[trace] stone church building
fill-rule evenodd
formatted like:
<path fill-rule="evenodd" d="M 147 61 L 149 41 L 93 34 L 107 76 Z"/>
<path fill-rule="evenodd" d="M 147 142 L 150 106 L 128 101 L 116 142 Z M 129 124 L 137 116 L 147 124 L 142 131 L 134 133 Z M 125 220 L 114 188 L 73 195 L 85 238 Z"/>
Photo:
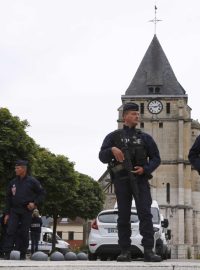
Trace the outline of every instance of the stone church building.
<path fill-rule="evenodd" d="M 153 174 L 153 180 L 150 179 L 152 198 L 158 201 L 162 213 L 169 221 L 169 228 L 171 231 L 171 254 L 172 258 L 186 258 L 191 257 L 195 258 L 199 257 L 200 253 L 200 177 L 196 171 L 192 169 L 188 159 L 188 152 L 195 139 L 200 133 L 200 123 L 191 119 L 191 109 L 187 103 L 188 99 L 186 92 L 177 79 L 156 35 L 155 34 L 138 68 L 134 77 L 124 95 L 121 95 L 122 105 L 129 102 L 136 102 L 140 107 L 141 120 L 138 128 L 152 135 L 158 146 L 162 160 L 161 164 Z M 115 201 L 114 188 L 109 179 L 109 175 L 106 171 L 99 180 L 103 187 L 106 194 L 105 208 L 113 208 Z M 122 106 L 119 109 L 118 128 L 122 128 Z"/>

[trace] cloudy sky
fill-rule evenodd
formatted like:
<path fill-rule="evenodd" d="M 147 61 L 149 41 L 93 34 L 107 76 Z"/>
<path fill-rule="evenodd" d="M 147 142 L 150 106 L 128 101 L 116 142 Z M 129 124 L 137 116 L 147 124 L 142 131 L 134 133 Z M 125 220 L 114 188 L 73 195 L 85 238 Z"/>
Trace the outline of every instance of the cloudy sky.
<path fill-rule="evenodd" d="M 75 169 L 92 177 L 97 180 L 103 173 L 107 167 L 98 161 L 98 154 L 102 141 L 106 134 L 117 128 L 118 109 L 121 104 L 121 99 L 130 83 L 154 35 L 154 24 L 148 21 L 154 18 L 154 5 L 157 5 L 157 18 L 163 20 L 157 24 L 157 36 L 178 80 L 186 91 L 188 95 L 188 103 L 192 110 L 192 119 L 200 119 L 200 108 L 198 94 L 200 87 L 199 79 L 200 75 L 200 0 L 194 0 L 124 0 L 0 0 L 0 106 L 8 108 L 13 115 L 19 116 L 21 120 L 27 119 L 31 123 L 27 133 L 41 146 L 45 147 L 56 154 L 63 154 L 76 164 Z"/>

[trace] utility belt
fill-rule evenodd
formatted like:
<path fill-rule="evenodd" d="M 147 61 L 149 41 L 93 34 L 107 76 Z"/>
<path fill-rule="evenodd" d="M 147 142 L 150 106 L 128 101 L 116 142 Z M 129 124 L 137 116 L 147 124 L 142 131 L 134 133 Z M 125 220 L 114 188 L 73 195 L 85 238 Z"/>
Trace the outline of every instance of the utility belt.
<path fill-rule="evenodd" d="M 127 171 L 125 167 L 124 167 L 123 163 L 119 164 L 110 163 L 108 167 L 110 172 L 111 172 L 111 177 L 117 174 L 123 173 L 123 174 L 125 173 L 126 175 Z M 148 179 L 152 179 L 153 176 L 150 174 L 145 174 L 145 175 Z M 134 166 L 133 167 L 134 169 Z"/>
<path fill-rule="evenodd" d="M 126 169 L 124 168 L 123 164 L 118 164 L 114 165 L 112 164 L 108 166 L 110 167 L 109 168 L 113 174 L 116 174 Z"/>

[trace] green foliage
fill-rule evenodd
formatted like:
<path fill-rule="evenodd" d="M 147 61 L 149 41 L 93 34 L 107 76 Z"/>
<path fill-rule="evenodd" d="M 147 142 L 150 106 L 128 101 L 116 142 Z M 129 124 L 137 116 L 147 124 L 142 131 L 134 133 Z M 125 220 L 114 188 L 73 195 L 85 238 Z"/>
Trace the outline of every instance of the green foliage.
<path fill-rule="evenodd" d="M 40 210 L 43 215 L 50 216 L 54 218 L 54 226 L 53 231 L 55 236 L 57 221 L 58 217 L 68 217 L 73 219 L 78 216 L 86 220 L 94 218 L 103 206 L 104 198 L 103 191 L 98 183 L 88 176 L 74 171 L 74 163 L 69 161 L 67 157 L 62 155 L 56 155 L 44 148 L 40 148 L 26 133 L 26 129 L 29 125 L 26 120 L 22 121 L 17 116 L 12 116 L 8 109 L 2 107 L 0 110 L 0 174 L 1 190 L 0 188 L 1 203 L 0 207 L 3 207 L 2 203 L 4 200 L 6 186 L 9 180 L 14 177 L 14 171 L 15 161 L 18 159 L 24 159 L 28 160 L 31 167 L 32 175 L 36 177 L 39 180 L 46 191 L 46 198 Z"/>
<path fill-rule="evenodd" d="M 3 206 L 4 199 L 6 186 L 8 182 L 14 175 L 14 167 L 16 159 L 27 159 L 30 163 L 30 165 L 37 148 L 36 144 L 33 139 L 29 137 L 26 133 L 26 129 L 29 125 L 26 120 L 22 121 L 17 117 L 11 114 L 8 109 L 4 108 L 0 108 L 0 180 L 1 186 L 0 193 L 1 201 L 0 208 L 4 207 Z"/>
<path fill-rule="evenodd" d="M 61 216 L 69 217 L 72 210 L 71 207 L 71 201 L 75 194 L 77 187 L 77 179 L 76 174 L 74 170 L 74 164 L 69 161 L 67 157 L 60 155 L 56 156 L 49 151 L 45 149 L 39 149 L 35 157 L 33 168 L 33 173 L 35 177 L 39 180 L 44 187 L 46 191 L 46 197 L 41 214 L 53 217 L 54 215 Z"/>
<path fill-rule="evenodd" d="M 56 156 L 46 149 L 40 148 L 36 154 L 33 166 L 33 173 L 40 182 L 45 189 L 46 193 L 46 198 L 42 207 L 42 214 L 44 215 L 53 217 L 53 235 L 52 250 L 55 250 L 55 239 L 56 229 L 58 217 L 70 217 L 74 211 L 72 207 L 72 201 L 75 196 L 77 187 L 77 176 L 74 170 L 74 164 L 69 161 L 67 157 L 60 155 Z"/>
<path fill-rule="evenodd" d="M 90 177 L 86 175 L 79 173 L 78 174 L 79 184 L 75 199 L 74 200 L 74 208 L 76 211 L 76 216 L 82 217 L 84 219 L 91 219 L 95 217 L 102 210 L 104 201 L 104 194 L 102 189 L 98 182 L 95 181 Z"/>

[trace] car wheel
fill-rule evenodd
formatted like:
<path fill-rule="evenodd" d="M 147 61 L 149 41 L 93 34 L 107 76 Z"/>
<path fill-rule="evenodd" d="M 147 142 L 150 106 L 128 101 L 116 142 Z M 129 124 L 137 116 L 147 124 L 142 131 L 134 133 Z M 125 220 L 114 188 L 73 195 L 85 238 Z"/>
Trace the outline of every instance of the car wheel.
<path fill-rule="evenodd" d="M 167 259 L 171 259 L 171 249 L 167 249 Z"/>
<path fill-rule="evenodd" d="M 92 261 L 96 261 L 97 259 L 97 254 L 89 252 L 88 253 L 88 260 Z"/>
<path fill-rule="evenodd" d="M 62 249 L 56 248 L 56 251 L 60 252 L 64 255 L 70 250 L 66 249 Z"/>
<path fill-rule="evenodd" d="M 112 261 L 115 260 L 113 261 L 117 260 L 117 256 L 114 255 L 110 257 L 110 260 Z"/>
<path fill-rule="evenodd" d="M 162 259 L 166 259 L 164 257 L 165 253 L 164 255 L 164 250 L 163 241 L 160 239 L 159 238 L 156 242 L 156 254 L 160 255 L 162 258 Z"/>
<path fill-rule="evenodd" d="M 163 260 L 167 260 L 168 258 L 168 253 L 167 248 L 164 250 L 163 251 L 162 258 Z"/>
<path fill-rule="evenodd" d="M 163 241 L 159 239 L 160 241 L 157 242 L 156 249 L 156 254 L 160 255 L 163 260 L 167 260 L 168 258 L 168 251 L 167 246 L 163 244 Z"/>
<path fill-rule="evenodd" d="M 108 257 L 105 255 L 101 255 L 100 258 L 101 261 L 107 261 Z"/>

